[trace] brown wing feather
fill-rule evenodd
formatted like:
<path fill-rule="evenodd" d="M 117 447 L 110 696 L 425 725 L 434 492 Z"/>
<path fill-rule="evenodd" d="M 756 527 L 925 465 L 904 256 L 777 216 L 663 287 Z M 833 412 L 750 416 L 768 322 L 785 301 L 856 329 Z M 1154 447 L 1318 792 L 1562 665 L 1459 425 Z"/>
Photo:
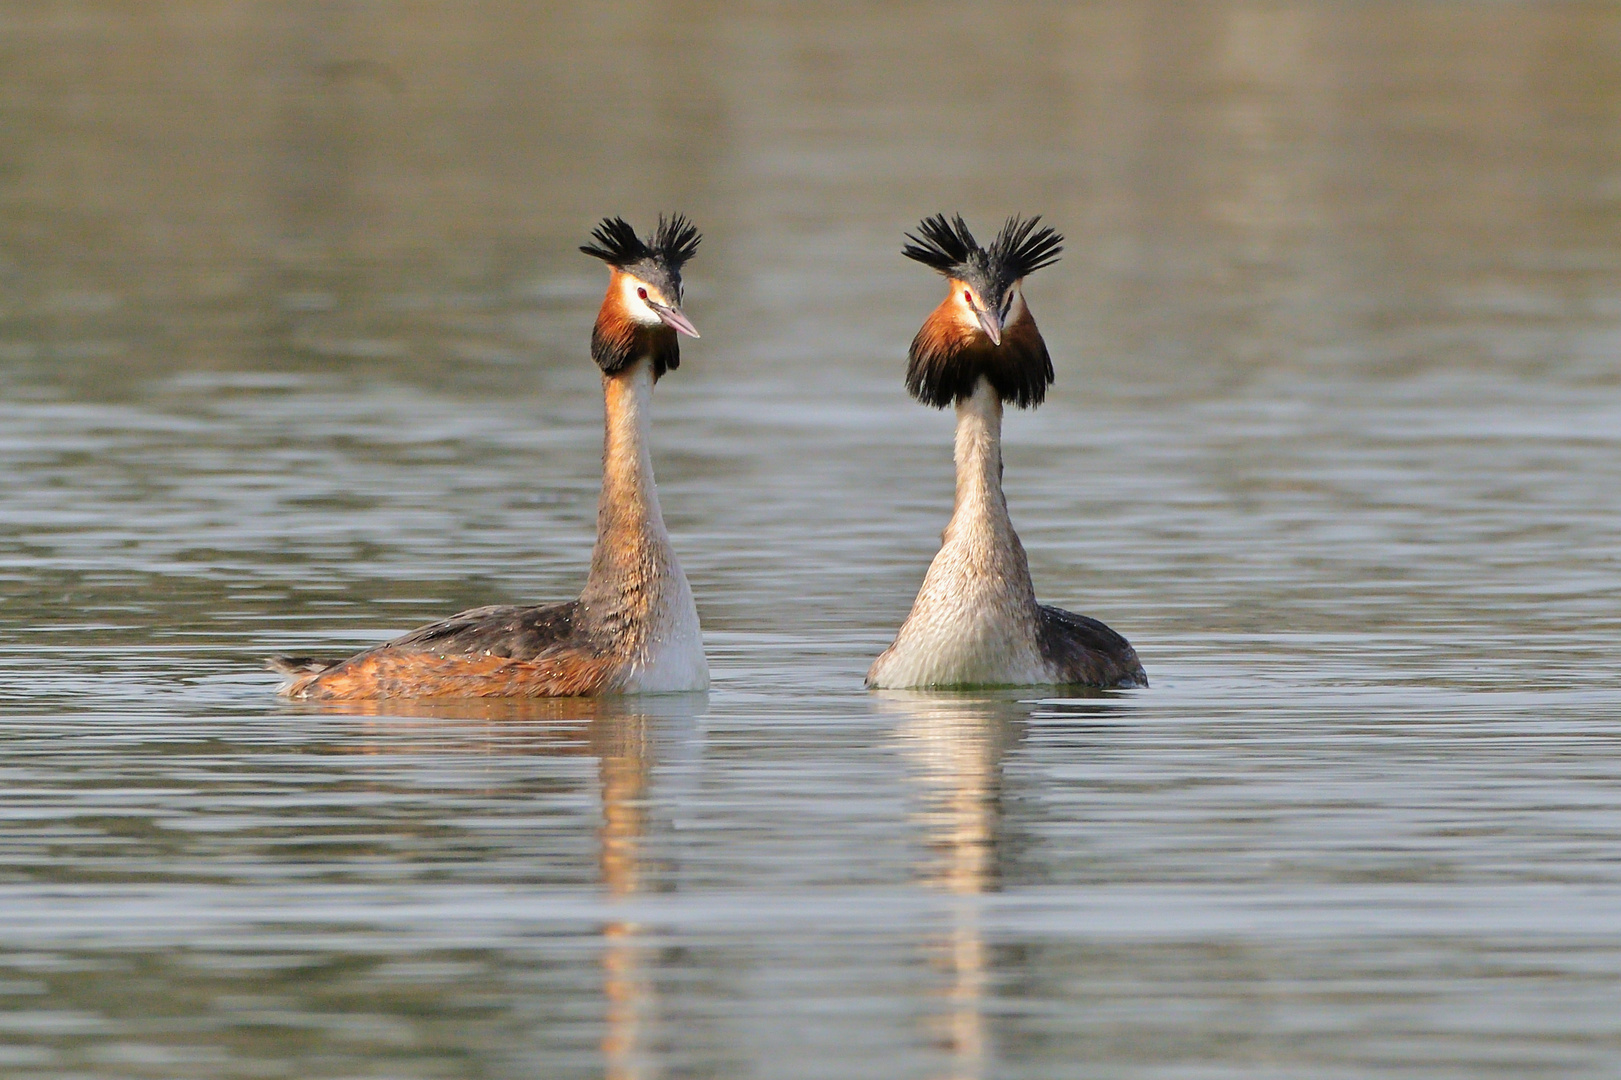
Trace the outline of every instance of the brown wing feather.
<path fill-rule="evenodd" d="M 576 634 L 579 602 L 575 601 L 541 606 L 490 606 L 471 609 L 416 629 L 378 648 L 383 649 L 419 649 L 440 653 L 486 653 L 510 659 L 532 659 Z"/>
<path fill-rule="evenodd" d="M 1135 651 L 1125 638 L 1098 620 L 1043 604 L 1040 608 L 1040 643 L 1044 658 L 1059 667 L 1065 683 L 1101 687 L 1148 687 L 1148 680 Z"/>
<path fill-rule="evenodd" d="M 401 637 L 324 668 L 313 669 L 313 664 L 287 673 L 295 676 L 281 691 L 289 697 L 322 700 L 400 697 L 507 697 L 570 696 L 603 692 L 618 660 L 578 631 L 578 601 L 540 607 L 488 607 L 473 609 L 417 629 Z"/>

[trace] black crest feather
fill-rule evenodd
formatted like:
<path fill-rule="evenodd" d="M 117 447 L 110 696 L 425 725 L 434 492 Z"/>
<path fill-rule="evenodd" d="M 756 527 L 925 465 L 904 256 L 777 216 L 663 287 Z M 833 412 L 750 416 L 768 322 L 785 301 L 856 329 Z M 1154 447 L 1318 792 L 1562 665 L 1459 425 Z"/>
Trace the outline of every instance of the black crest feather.
<path fill-rule="evenodd" d="M 694 256 L 701 241 L 701 235 L 685 216 L 678 213 L 667 220 L 662 214 L 650 244 L 654 257 L 677 271 Z"/>
<path fill-rule="evenodd" d="M 1038 227 L 1041 215 L 1026 219 L 1011 215 L 988 247 L 982 249 L 959 214 L 948 220 L 943 213 L 923 219 L 916 234 L 907 234 L 902 254 L 944 274 L 961 277 L 977 273 L 986 278 L 986 285 L 1000 282 L 1008 284 L 1056 262 L 1062 250 L 1063 237 L 1050 227 Z"/>
<path fill-rule="evenodd" d="M 668 272 L 678 275 L 682 266 L 693 257 L 701 240 L 699 232 L 683 214 L 667 218 L 661 214 L 656 229 L 645 240 L 637 235 L 633 227 L 621 217 L 604 218 L 591 232 L 594 243 L 581 246 L 579 250 L 620 269 L 627 269 L 641 262 L 652 262 Z"/>
<path fill-rule="evenodd" d="M 1050 227 L 1036 228 L 1041 219 L 1039 215 L 1023 221 L 1016 215 L 1009 218 L 986 251 L 987 257 L 992 266 L 1005 268 L 1014 281 L 1056 262 L 1061 251 L 1063 237 Z"/>
<path fill-rule="evenodd" d="M 957 214 L 950 223 L 942 213 L 923 219 L 918 228 L 918 235 L 904 234 L 909 242 L 903 248 L 903 255 L 948 275 L 965 268 L 971 255 L 980 249 L 962 217 Z"/>
<path fill-rule="evenodd" d="M 581 246 L 579 251 L 600 259 L 609 264 L 621 268 L 651 257 L 652 252 L 646 243 L 636 235 L 634 228 L 621 217 L 606 218 L 593 229 L 592 238 L 596 243 Z"/>

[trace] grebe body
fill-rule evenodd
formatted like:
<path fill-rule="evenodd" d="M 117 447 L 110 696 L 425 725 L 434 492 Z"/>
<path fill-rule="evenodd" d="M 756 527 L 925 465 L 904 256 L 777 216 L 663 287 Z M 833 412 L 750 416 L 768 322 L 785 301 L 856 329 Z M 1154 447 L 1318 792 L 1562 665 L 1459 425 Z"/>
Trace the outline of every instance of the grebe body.
<path fill-rule="evenodd" d="M 279 692 L 294 699 L 325 700 L 380 698 L 527 697 L 680 692 L 707 689 L 709 679 L 695 600 L 666 532 L 654 479 L 649 442 L 651 396 L 656 380 L 680 364 L 676 332 L 699 336 L 680 309 L 682 268 L 700 241 L 695 229 L 678 215 L 642 241 L 622 219 L 606 219 L 593 233 L 595 244 L 581 248 L 610 265 L 610 283 L 592 336 L 592 353 L 602 371 L 605 409 L 604 470 L 590 574 L 579 598 L 558 605 L 476 607 L 341 661 L 275 657 L 269 666 L 287 676 Z"/>
<path fill-rule="evenodd" d="M 1099 620 L 1037 603 L 1024 549 L 1011 522 L 1002 488 L 1001 427 L 1004 401 L 1023 407 L 1039 405 L 1054 375 L 1046 346 L 1021 293 L 1024 276 L 1056 260 L 1061 238 L 1051 230 L 1012 218 L 988 248 L 980 249 L 960 217 L 952 224 L 940 216 L 926 220 L 904 253 L 945 273 L 952 291 L 919 330 L 911 349 L 906 386 L 922 402 L 939 407 L 954 403 L 957 416 L 954 456 L 957 478 L 954 511 L 911 610 L 893 642 L 872 664 L 866 683 L 874 688 L 942 688 L 1005 685 L 1147 686 L 1147 678 L 1131 644 Z"/>

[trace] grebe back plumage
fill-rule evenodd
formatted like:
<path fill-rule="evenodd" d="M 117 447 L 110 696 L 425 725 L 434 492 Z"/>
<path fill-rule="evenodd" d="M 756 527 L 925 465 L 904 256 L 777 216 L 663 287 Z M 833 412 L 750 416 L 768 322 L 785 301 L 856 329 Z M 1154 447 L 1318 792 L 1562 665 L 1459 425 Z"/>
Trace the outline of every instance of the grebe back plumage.
<path fill-rule="evenodd" d="M 653 474 L 649 443 L 649 408 L 653 384 L 680 362 L 677 332 L 699 336 L 681 309 L 681 270 L 701 241 L 696 229 L 678 214 L 643 239 L 621 218 L 604 219 L 581 250 L 608 263 L 611 279 L 592 334 L 591 353 L 602 372 L 605 406 L 604 477 L 598 507 L 598 533 L 587 583 L 578 599 L 555 605 L 483 607 L 465 611 L 338 662 L 276 656 L 268 663 L 287 677 L 279 692 L 292 698 L 320 700 L 451 697 L 535 697 L 705 690 L 709 681 L 696 606 L 665 529 Z"/>
<path fill-rule="evenodd" d="M 954 403 L 957 415 L 954 455 L 957 477 L 954 511 L 910 613 L 890 647 L 875 660 L 865 680 L 870 687 L 905 688 L 1023 685 L 1147 686 L 1147 678 L 1133 648 L 1122 636 L 1095 619 L 1037 603 L 1023 546 L 1011 524 L 1002 487 L 1001 423 L 1004 401 L 1023 408 L 1040 405 L 1054 376 L 1048 350 L 1022 295 L 1022 278 L 1056 261 L 1063 238 L 1038 220 L 1011 217 L 991 244 L 981 249 L 960 216 L 951 221 L 940 215 L 925 219 L 902 253 L 944 274 L 951 292 L 925 321 L 911 344 L 906 386 L 919 401 L 939 408 Z"/>

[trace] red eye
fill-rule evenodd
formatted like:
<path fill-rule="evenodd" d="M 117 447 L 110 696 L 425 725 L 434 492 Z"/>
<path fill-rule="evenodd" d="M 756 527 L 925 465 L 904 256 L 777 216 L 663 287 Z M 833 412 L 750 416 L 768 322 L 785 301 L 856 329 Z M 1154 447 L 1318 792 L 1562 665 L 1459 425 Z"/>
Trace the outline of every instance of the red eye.
<path fill-rule="evenodd" d="M 638 287 L 637 291 L 638 297 L 644 301 L 648 299 L 648 291 L 644 288 Z"/>
<path fill-rule="evenodd" d="M 972 303 L 972 296 L 969 291 L 965 291 L 963 295 L 965 302 Z"/>

